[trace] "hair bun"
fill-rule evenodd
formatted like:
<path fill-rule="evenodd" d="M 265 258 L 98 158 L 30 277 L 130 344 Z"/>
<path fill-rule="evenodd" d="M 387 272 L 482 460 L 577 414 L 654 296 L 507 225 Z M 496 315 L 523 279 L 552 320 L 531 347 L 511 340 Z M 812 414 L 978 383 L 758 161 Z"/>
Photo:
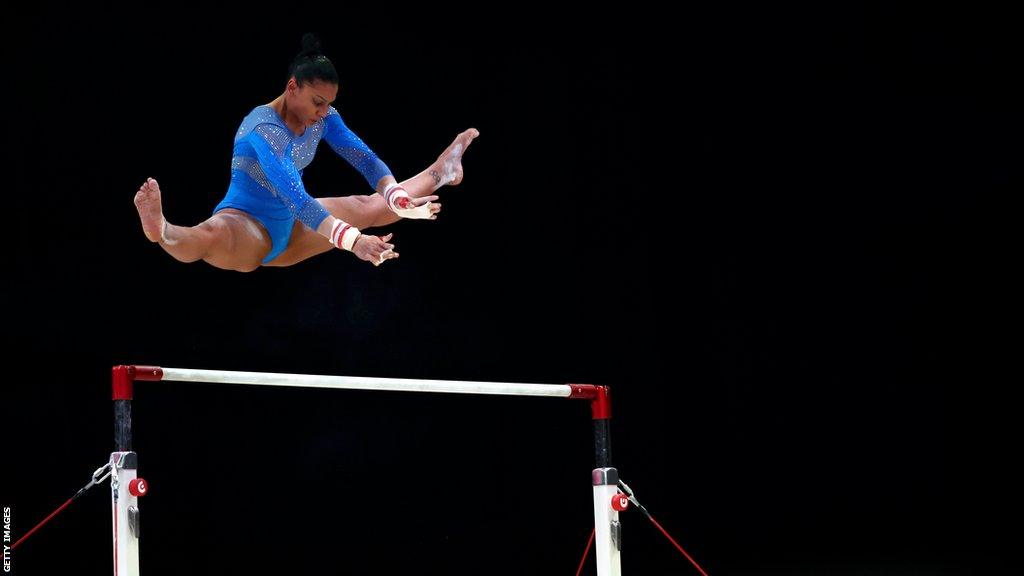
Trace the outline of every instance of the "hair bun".
<path fill-rule="evenodd" d="M 302 51 L 298 53 L 288 69 L 288 79 L 294 77 L 299 86 L 318 80 L 333 84 L 338 84 L 338 77 L 337 72 L 329 59 L 321 50 L 321 45 L 319 37 L 312 33 L 307 33 L 302 36 Z"/>

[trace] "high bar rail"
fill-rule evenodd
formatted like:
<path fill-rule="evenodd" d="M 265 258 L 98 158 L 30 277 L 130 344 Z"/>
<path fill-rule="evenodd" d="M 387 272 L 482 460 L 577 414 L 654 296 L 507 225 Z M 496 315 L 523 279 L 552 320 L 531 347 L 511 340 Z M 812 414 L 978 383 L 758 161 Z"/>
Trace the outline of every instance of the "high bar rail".
<path fill-rule="evenodd" d="M 607 418 L 610 406 L 607 387 L 587 384 L 546 384 L 499 382 L 433 380 L 338 376 L 190 369 L 137 365 L 122 365 L 113 367 L 113 400 L 128 400 L 133 397 L 133 381 L 167 381 L 288 387 L 441 393 L 549 397 L 592 400 L 595 418 Z"/>

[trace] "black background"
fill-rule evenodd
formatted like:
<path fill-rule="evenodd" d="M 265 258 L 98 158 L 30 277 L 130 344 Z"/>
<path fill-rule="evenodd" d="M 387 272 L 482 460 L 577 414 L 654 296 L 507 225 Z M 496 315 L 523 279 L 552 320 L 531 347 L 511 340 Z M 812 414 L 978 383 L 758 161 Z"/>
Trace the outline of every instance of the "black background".
<path fill-rule="evenodd" d="M 117 364 L 414 378 L 612 385 L 614 463 L 651 512 L 711 574 L 970 574 L 998 568 L 1009 539 L 988 526 L 1004 509 L 1009 404 L 983 368 L 1000 350 L 987 330 L 999 318 L 989 279 L 1005 230 L 988 220 L 996 199 L 1009 191 L 1008 60 L 998 14 L 828 4 L 681 8 L 674 16 L 637 5 L 556 15 L 550 6 L 485 6 L 468 13 L 442 4 L 412 14 L 387 6 L 231 6 L 225 18 L 198 11 L 34 8 L 6 24 L 8 170 L 5 280 L 6 328 L 2 505 L 12 507 L 16 538 L 76 491 L 113 448 L 108 373 Z M 149 574 L 572 574 L 592 526 L 590 420 L 585 402 L 146 383 L 136 387 L 134 445 L 152 492 L 143 501 L 142 571 Z M 246 112 L 277 97 L 303 31 L 318 31 L 341 77 L 337 109 L 401 180 L 428 166 L 460 130 L 474 125 L 482 134 L 465 155 L 466 182 L 442 192 L 442 219 L 392 225 L 401 258 L 377 269 L 337 251 L 292 267 L 241 274 L 175 261 L 143 237 L 131 197 L 146 176 L 160 180 L 168 220 L 191 225 L 207 217 L 227 188 L 233 134 Z M 109 499 L 97 488 L 14 552 L 17 574 L 110 574 Z M 624 574 L 689 574 L 695 571 L 638 512 L 625 514 Z M 315 196 L 368 193 L 362 177 L 324 147 L 304 176 Z"/>

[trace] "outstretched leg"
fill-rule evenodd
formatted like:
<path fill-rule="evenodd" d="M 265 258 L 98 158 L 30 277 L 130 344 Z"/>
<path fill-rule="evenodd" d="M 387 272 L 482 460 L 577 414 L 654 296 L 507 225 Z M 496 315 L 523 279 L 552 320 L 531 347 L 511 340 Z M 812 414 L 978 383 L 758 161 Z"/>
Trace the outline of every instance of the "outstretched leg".
<path fill-rule="evenodd" d="M 459 134 L 434 163 L 417 175 L 400 183 L 411 197 L 429 196 L 444 185 L 460 185 L 464 176 L 461 160 L 467 148 L 480 133 L 475 129 L 471 128 Z M 388 208 L 380 194 L 322 198 L 318 199 L 332 215 L 362 230 L 397 222 L 401 218 Z M 323 236 L 296 222 L 287 248 L 266 266 L 288 266 L 333 249 L 331 243 Z"/>
<path fill-rule="evenodd" d="M 138 210 L 144 233 L 150 241 L 158 243 L 166 252 L 179 261 L 190 263 L 201 259 L 219 268 L 246 272 L 258 268 L 262 260 L 271 249 L 271 242 L 269 236 L 259 223 L 241 211 L 230 209 L 222 210 L 197 226 L 190 227 L 173 225 L 166 221 L 162 213 L 161 193 L 157 180 L 150 178 L 139 188 L 134 200 Z"/>

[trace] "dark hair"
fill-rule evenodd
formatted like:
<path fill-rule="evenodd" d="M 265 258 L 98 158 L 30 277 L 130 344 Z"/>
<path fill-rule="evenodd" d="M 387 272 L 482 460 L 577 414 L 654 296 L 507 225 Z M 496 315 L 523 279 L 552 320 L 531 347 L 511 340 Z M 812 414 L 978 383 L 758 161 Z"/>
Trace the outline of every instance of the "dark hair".
<path fill-rule="evenodd" d="M 319 38 L 311 33 L 305 33 L 302 39 L 302 49 L 293 61 L 289 68 L 289 78 L 294 76 L 299 86 L 315 80 L 319 80 L 337 85 L 339 80 L 336 70 L 331 61 L 321 52 Z"/>

